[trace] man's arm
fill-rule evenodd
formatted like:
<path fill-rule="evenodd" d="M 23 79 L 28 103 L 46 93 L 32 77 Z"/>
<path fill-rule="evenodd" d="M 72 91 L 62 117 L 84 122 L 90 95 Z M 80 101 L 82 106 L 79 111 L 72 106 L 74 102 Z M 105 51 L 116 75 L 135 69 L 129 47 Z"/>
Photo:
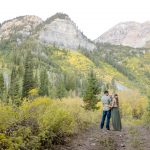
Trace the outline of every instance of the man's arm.
<path fill-rule="evenodd" d="M 111 103 L 112 101 L 110 97 L 109 96 L 108 102 Z"/>
<path fill-rule="evenodd" d="M 109 101 L 109 108 L 112 108 L 112 99 L 110 97 L 108 101 Z"/>

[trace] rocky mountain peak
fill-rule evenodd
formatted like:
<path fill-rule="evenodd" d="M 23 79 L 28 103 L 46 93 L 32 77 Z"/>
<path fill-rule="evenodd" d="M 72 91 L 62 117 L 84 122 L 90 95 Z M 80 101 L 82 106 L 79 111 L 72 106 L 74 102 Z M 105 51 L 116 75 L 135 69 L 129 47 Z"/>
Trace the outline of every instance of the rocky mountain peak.
<path fill-rule="evenodd" d="M 59 47 L 71 49 L 75 50 L 79 48 L 79 47 L 85 49 L 89 50 L 93 50 L 97 48 L 96 47 L 95 44 L 91 41 L 80 31 L 76 25 L 70 18 L 67 14 L 59 13 L 58 13 L 53 16 L 49 18 L 45 21 L 43 26 L 38 33 L 38 39 L 42 42 L 49 44 L 54 44 L 58 46 Z"/>
<path fill-rule="evenodd" d="M 147 47 L 147 44 L 150 40 L 150 22 L 139 23 L 137 22 L 123 22 L 118 24 L 103 34 L 98 38 L 94 41 L 97 43 L 108 43 L 116 45 L 121 45 L 135 47 L 135 48 L 140 47 Z"/>
<path fill-rule="evenodd" d="M 62 19 L 67 20 L 71 20 L 69 16 L 67 14 L 63 13 L 57 13 L 55 14 L 46 20 L 45 23 L 47 23 L 47 24 L 52 22 L 56 19 Z"/>
<path fill-rule="evenodd" d="M 19 36 L 26 37 L 32 34 L 32 32 L 36 27 L 38 25 L 43 22 L 42 19 L 36 16 L 32 16 L 26 15 L 28 16 L 21 16 L 7 21 L 3 22 L 0 28 L 0 40 L 4 39 L 8 39 L 12 36 L 16 36 L 15 35 L 19 37 Z"/>

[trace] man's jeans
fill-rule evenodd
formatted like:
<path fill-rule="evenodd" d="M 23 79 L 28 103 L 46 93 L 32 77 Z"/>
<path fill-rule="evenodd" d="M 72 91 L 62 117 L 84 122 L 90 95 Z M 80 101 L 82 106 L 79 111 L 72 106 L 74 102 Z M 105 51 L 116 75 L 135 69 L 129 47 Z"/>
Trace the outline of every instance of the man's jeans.
<path fill-rule="evenodd" d="M 109 123 L 110 125 L 111 112 L 111 110 L 107 110 L 109 111 L 103 111 L 102 120 L 101 121 L 100 128 L 102 129 L 104 125 L 106 116 L 107 116 L 106 125 L 106 127 L 109 131 L 110 130 Z"/>

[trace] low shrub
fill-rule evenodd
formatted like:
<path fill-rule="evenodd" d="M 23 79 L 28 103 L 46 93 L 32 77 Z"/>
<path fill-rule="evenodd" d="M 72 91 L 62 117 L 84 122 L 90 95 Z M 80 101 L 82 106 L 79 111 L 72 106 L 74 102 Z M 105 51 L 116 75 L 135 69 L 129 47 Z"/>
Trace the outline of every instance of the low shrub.
<path fill-rule="evenodd" d="M 91 111 L 87 111 L 82 108 L 82 100 L 77 98 L 75 99 L 70 99 L 56 100 L 52 100 L 46 97 L 40 97 L 32 101 L 25 100 L 20 107 L 16 108 L 10 105 L 0 104 L 0 147 L 3 149 L 8 149 L 12 150 L 21 149 L 28 150 L 32 149 L 36 150 L 41 149 L 47 149 L 51 148 L 55 144 L 60 144 L 64 142 L 65 137 L 73 134 L 78 132 L 82 129 L 84 129 L 92 125 L 98 121 L 98 115 L 99 115 L 98 111 L 93 112 Z"/>

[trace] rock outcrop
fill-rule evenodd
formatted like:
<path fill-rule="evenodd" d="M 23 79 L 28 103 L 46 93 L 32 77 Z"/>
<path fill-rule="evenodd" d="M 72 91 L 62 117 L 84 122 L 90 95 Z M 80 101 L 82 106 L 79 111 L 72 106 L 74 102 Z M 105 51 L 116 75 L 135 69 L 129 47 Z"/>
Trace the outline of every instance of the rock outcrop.
<path fill-rule="evenodd" d="M 146 22 L 141 24 L 136 22 L 123 22 L 125 23 L 120 23 L 109 30 L 103 34 L 98 38 L 95 41 L 95 43 L 108 43 L 116 45 L 120 45 L 129 46 L 136 48 L 145 47 L 149 47 L 150 39 L 150 22 Z"/>
<path fill-rule="evenodd" d="M 57 14 L 46 20 L 43 26 L 39 32 L 38 35 L 38 39 L 44 43 L 53 44 L 54 44 L 60 47 L 65 48 L 76 50 L 76 49 L 81 48 L 91 51 L 95 49 L 97 49 L 96 48 L 95 44 L 91 41 L 79 30 L 74 22 L 70 19 L 68 15 L 59 13 L 57 13 Z"/>
<path fill-rule="evenodd" d="M 0 28 L 0 40 L 5 40 L 11 38 L 9 37 L 14 37 L 18 39 L 22 39 L 27 37 L 30 36 L 36 27 L 43 22 L 42 19 L 36 16 L 20 16 L 22 17 L 18 17 L 14 19 L 9 20 L 3 23 L 2 24 Z"/>

